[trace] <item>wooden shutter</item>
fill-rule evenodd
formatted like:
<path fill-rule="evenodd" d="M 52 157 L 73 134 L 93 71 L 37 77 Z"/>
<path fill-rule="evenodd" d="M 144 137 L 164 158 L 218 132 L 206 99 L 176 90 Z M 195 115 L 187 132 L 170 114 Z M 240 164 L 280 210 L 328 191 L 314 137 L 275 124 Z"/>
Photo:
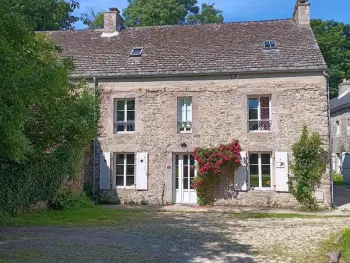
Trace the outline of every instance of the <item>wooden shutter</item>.
<path fill-rule="evenodd" d="M 241 153 L 240 151 L 241 158 L 241 162 L 242 166 L 238 168 L 235 172 L 235 181 L 234 186 L 235 184 L 235 190 L 240 191 L 247 191 L 248 189 L 248 181 L 247 162 L 247 152 L 242 151 Z"/>
<path fill-rule="evenodd" d="M 100 189 L 103 190 L 109 190 L 110 188 L 111 176 L 110 178 L 111 172 L 111 153 L 107 152 L 101 152 L 100 155 Z"/>
<path fill-rule="evenodd" d="M 147 190 L 148 188 L 148 156 L 147 152 L 138 152 L 136 156 L 136 189 L 139 190 Z"/>
<path fill-rule="evenodd" d="M 286 152 L 276 152 L 275 155 L 275 170 L 276 190 L 278 192 L 289 192 L 289 172 L 288 153 Z"/>

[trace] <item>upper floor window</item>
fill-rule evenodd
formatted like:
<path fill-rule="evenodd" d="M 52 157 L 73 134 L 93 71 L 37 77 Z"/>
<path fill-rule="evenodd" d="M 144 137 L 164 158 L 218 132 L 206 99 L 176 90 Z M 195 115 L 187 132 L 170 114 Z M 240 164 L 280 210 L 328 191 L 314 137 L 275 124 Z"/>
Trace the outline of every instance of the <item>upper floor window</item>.
<path fill-rule="evenodd" d="M 271 127 L 271 108 L 270 97 L 266 96 L 263 96 L 259 97 L 251 97 L 248 99 L 249 115 L 249 131 L 270 131 Z"/>
<path fill-rule="evenodd" d="M 115 99 L 114 104 L 115 113 L 114 120 L 114 133 L 123 132 L 131 132 L 135 131 L 135 99 Z"/>
<path fill-rule="evenodd" d="M 181 97 L 183 98 L 178 98 L 178 132 L 183 133 L 188 133 L 192 132 L 192 98 L 190 97 Z"/>

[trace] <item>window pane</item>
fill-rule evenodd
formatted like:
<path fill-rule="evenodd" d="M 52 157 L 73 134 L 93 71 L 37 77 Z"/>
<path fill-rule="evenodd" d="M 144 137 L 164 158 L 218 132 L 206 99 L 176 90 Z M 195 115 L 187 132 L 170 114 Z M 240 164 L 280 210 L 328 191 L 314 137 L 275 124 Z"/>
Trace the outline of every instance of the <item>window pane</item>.
<path fill-rule="evenodd" d="M 250 165 L 250 185 L 253 187 L 259 187 L 259 166 L 257 165 Z"/>
<path fill-rule="evenodd" d="M 249 103 L 248 101 L 249 109 L 255 109 L 253 108 L 257 109 L 259 106 L 259 100 L 256 98 L 249 98 Z"/>
<path fill-rule="evenodd" d="M 190 189 L 194 189 L 193 185 L 194 183 L 194 178 L 191 178 L 190 181 Z"/>
<path fill-rule="evenodd" d="M 263 164 L 271 165 L 270 164 L 270 154 L 261 154 L 262 165 Z"/>
<path fill-rule="evenodd" d="M 123 166 L 124 162 L 124 154 L 116 154 L 116 164 L 122 164 Z"/>
<path fill-rule="evenodd" d="M 126 186 L 130 186 L 134 185 L 134 176 L 127 176 L 126 179 Z"/>
<path fill-rule="evenodd" d="M 127 154 L 127 164 L 134 164 L 135 162 L 135 155 L 133 154 Z"/>
<path fill-rule="evenodd" d="M 179 178 L 177 178 L 179 177 L 175 178 L 175 183 L 176 189 L 179 189 Z"/>
<path fill-rule="evenodd" d="M 187 165 L 183 167 L 183 174 L 184 178 L 188 178 L 189 176 L 188 170 L 189 166 Z"/>
<path fill-rule="evenodd" d="M 192 167 L 195 163 L 194 157 L 191 155 L 190 156 L 190 164 Z"/>
<path fill-rule="evenodd" d="M 258 109 L 249 109 L 249 120 L 258 120 Z"/>
<path fill-rule="evenodd" d="M 133 111 L 127 111 L 127 121 L 134 121 L 135 119 L 135 112 Z"/>
<path fill-rule="evenodd" d="M 135 174 L 134 169 L 134 165 L 127 165 L 127 175 L 134 175 Z"/>
<path fill-rule="evenodd" d="M 254 131 L 259 130 L 259 121 L 249 121 L 249 129 L 250 131 Z"/>
<path fill-rule="evenodd" d="M 135 123 L 127 123 L 127 131 L 135 131 Z"/>
<path fill-rule="evenodd" d="M 258 165 L 258 161 L 259 155 L 257 154 L 250 154 L 249 157 L 249 164 L 254 164 Z"/>
<path fill-rule="evenodd" d="M 125 103 L 124 100 L 120 100 L 118 101 L 117 102 L 117 110 L 119 111 L 120 110 L 124 110 L 125 109 L 124 105 L 125 107 Z"/>
<path fill-rule="evenodd" d="M 125 121 L 124 118 L 124 116 L 125 112 L 123 111 L 118 111 L 117 114 L 117 121 Z"/>
<path fill-rule="evenodd" d="M 122 176 L 117 176 L 116 179 L 116 185 L 119 186 L 124 186 L 124 177 Z"/>
<path fill-rule="evenodd" d="M 266 107 L 267 108 L 263 107 L 265 108 L 261 108 L 261 120 L 269 120 L 270 118 L 270 109 Z"/>
<path fill-rule="evenodd" d="M 117 165 L 116 168 L 116 175 L 124 175 L 124 165 Z"/>
<path fill-rule="evenodd" d="M 269 165 L 262 165 L 262 187 L 271 187 L 271 170 Z"/>
<path fill-rule="evenodd" d="M 125 131 L 125 124 L 118 124 L 117 127 L 117 132 L 121 132 Z"/>
<path fill-rule="evenodd" d="M 128 100 L 127 103 L 127 110 L 135 110 L 135 100 Z"/>

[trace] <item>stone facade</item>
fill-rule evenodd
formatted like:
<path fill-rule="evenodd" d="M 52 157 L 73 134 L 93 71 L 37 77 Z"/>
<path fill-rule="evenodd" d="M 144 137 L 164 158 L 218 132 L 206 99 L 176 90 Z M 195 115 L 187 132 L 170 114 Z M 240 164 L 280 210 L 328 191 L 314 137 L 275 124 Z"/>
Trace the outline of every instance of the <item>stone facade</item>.
<path fill-rule="evenodd" d="M 148 174 L 148 191 L 140 191 L 129 189 L 116 189 L 113 168 L 111 174 L 111 192 L 122 202 L 158 204 L 174 204 L 173 165 L 173 153 L 192 153 L 195 147 L 207 147 L 230 142 L 237 138 L 246 152 L 270 152 L 273 158 L 276 151 L 288 152 L 291 159 L 291 147 L 299 138 L 303 125 L 307 125 L 310 131 L 318 131 L 327 150 L 329 146 L 326 79 L 321 72 L 312 74 L 282 74 L 248 75 L 207 77 L 160 79 L 97 81 L 102 101 L 100 125 L 96 156 L 100 156 L 100 152 L 122 153 L 127 152 L 147 152 L 149 157 Z M 270 191 L 256 191 L 238 192 L 229 188 L 231 178 L 223 178 L 223 184 L 219 186 L 217 205 L 245 205 L 269 207 L 297 207 L 297 201 L 288 193 L 277 193 L 274 188 Z M 248 132 L 248 96 L 265 95 L 271 96 L 272 126 L 270 132 Z M 113 134 L 114 110 L 114 99 L 135 98 L 136 106 L 136 131 L 132 133 Z M 180 134 L 177 130 L 177 99 L 184 96 L 192 96 L 193 131 L 189 134 Z M 331 202 L 329 171 L 324 176 L 318 194 L 326 206 Z M 99 158 L 96 158 L 96 185 L 99 186 Z M 276 180 L 272 164 L 272 186 Z M 186 149 L 180 145 L 185 142 Z"/>

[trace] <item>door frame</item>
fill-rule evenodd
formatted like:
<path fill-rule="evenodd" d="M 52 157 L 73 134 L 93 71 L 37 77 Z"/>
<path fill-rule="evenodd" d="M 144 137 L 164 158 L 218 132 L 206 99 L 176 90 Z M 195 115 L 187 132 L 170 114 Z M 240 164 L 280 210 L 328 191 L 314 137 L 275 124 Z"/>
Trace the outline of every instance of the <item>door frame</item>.
<path fill-rule="evenodd" d="M 188 155 L 189 157 L 193 154 L 188 152 L 186 153 L 173 153 L 172 158 L 173 169 L 172 170 L 172 190 L 173 194 L 172 195 L 174 204 L 197 204 L 197 200 L 196 198 L 196 202 L 191 203 L 187 203 L 183 201 L 183 193 L 184 195 L 182 181 L 183 181 L 183 177 L 182 172 L 179 171 L 179 184 L 180 190 L 179 188 L 181 198 L 181 202 L 177 202 L 176 197 L 176 184 L 175 180 L 176 176 L 176 156 L 178 155 L 180 160 L 181 156 L 183 161 L 183 156 Z M 194 169 L 194 173 L 195 179 L 197 176 L 197 171 L 198 170 Z M 196 190 L 194 189 L 192 189 L 195 194 L 196 194 Z M 196 162 L 195 160 L 195 164 L 196 166 Z"/>

